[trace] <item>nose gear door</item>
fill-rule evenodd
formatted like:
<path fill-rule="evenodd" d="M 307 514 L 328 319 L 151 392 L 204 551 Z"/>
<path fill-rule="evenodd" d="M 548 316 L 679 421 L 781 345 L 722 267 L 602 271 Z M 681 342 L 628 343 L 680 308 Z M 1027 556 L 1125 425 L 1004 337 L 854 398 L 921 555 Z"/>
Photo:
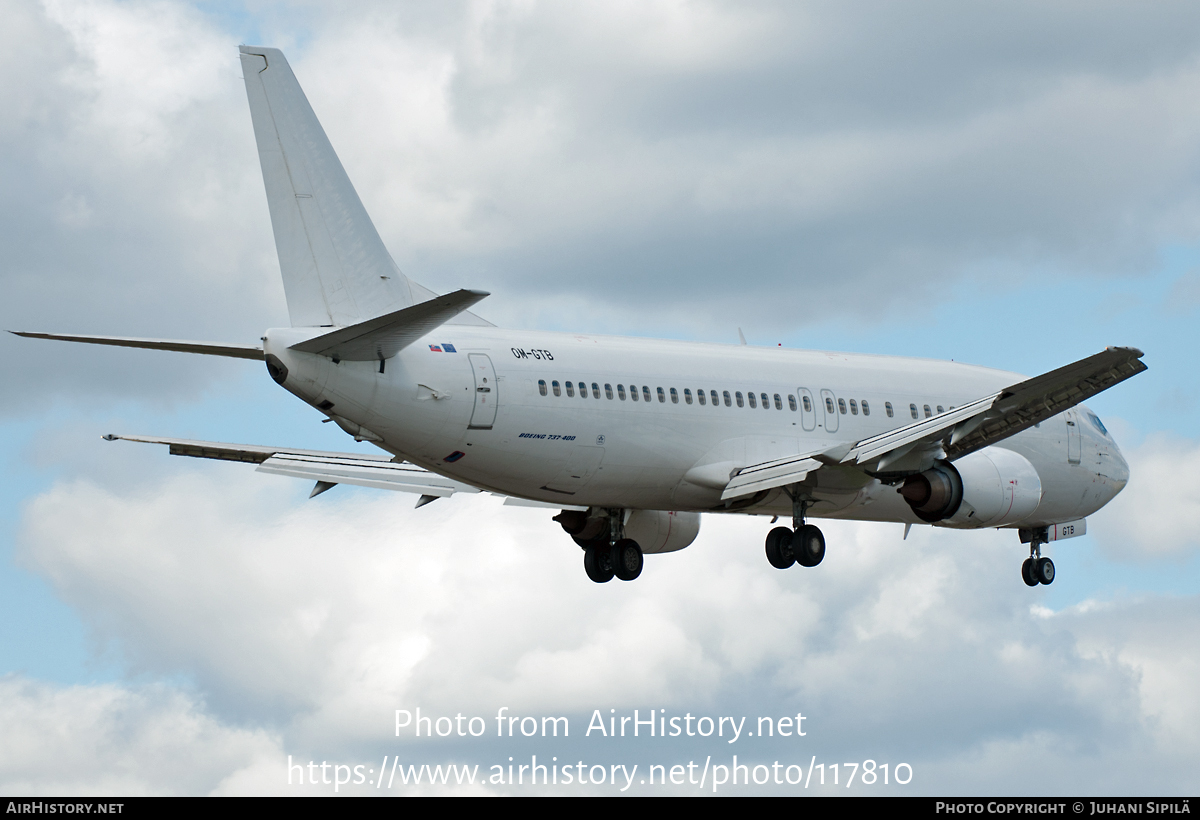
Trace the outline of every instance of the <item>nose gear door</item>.
<path fill-rule="evenodd" d="M 484 354 L 471 353 L 469 358 L 474 378 L 475 392 L 474 406 L 469 428 L 474 429 L 491 429 L 494 422 L 498 400 L 497 384 L 494 369 L 489 357 Z"/>

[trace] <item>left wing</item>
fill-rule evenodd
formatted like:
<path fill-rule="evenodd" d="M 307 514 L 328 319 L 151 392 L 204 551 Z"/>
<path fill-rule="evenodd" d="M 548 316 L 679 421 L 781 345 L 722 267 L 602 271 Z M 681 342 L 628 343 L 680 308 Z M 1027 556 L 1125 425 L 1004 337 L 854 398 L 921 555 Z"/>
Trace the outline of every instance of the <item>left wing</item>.
<path fill-rule="evenodd" d="M 823 464 L 839 463 L 857 466 L 873 476 L 902 475 L 927 469 L 937 460 L 954 460 L 1005 439 L 1050 418 L 1147 369 L 1139 349 L 1114 346 L 1092 356 L 1016 384 L 945 413 L 852 443 L 836 444 L 830 448 L 745 467 L 732 476 L 721 496 L 724 501 L 756 492 L 798 483 Z"/>
<path fill-rule="evenodd" d="M 309 479 L 316 482 L 312 495 L 316 495 L 340 483 L 406 492 L 419 493 L 422 497 L 418 505 L 457 493 L 480 493 L 480 489 L 381 454 L 354 454 L 176 439 L 133 436 L 119 436 L 110 434 L 103 437 L 108 441 L 121 440 L 169 445 L 170 454 L 259 464 L 258 472 Z"/>

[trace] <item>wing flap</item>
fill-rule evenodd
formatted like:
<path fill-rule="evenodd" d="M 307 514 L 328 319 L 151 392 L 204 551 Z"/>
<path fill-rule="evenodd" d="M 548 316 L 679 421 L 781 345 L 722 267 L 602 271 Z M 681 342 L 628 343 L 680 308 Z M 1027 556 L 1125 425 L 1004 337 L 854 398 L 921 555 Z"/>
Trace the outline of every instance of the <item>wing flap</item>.
<path fill-rule="evenodd" d="M 321 456 L 286 454 L 276 454 L 263 461 L 257 468 L 258 472 L 333 483 L 347 484 L 448 498 L 456 492 L 479 493 L 478 488 L 452 480 L 410 464 L 384 463 L 326 455 Z"/>
<path fill-rule="evenodd" d="M 472 493 L 481 492 L 478 488 L 440 475 L 408 463 L 396 461 L 388 455 L 345 453 L 156 437 L 109 435 L 103 436 L 108 441 L 120 440 L 169 445 L 171 455 L 176 455 L 257 464 L 259 472 L 307 479 L 332 485 L 341 483 L 441 497 L 447 497 L 457 492 Z"/>
<path fill-rule="evenodd" d="M 723 501 L 765 490 L 798 483 L 804 480 L 808 474 L 822 466 L 822 462 L 813 457 L 814 453 L 788 457 L 749 466 L 738 471 L 729 481 L 721 495 Z"/>

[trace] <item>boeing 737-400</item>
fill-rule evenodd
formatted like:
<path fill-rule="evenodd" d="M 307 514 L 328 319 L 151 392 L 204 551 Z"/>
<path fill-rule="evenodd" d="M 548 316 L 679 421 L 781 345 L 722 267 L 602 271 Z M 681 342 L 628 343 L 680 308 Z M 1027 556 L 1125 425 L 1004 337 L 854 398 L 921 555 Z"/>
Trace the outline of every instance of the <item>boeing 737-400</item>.
<path fill-rule="evenodd" d="M 492 492 L 511 503 L 560 510 L 553 518 L 583 550 L 585 571 L 596 583 L 639 576 L 644 554 L 677 551 L 694 542 L 704 511 L 790 517 L 791 527 L 774 527 L 766 536 L 766 556 L 773 567 L 817 566 L 825 554 L 824 536 L 810 520 L 828 518 L 905 523 L 965 529 L 1010 528 L 1030 547 L 1021 572 L 1028 586 L 1053 582 L 1055 565 L 1040 551 L 1047 542 L 1083 534 L 1086 518 L 1110 501 L 1128 482 L 1128 466 L 1100 419 L 1080 402 L 1146 369 L 1137 349 L 1114 347 L 1035 378 L 960 363 L 906 358 L 500 329 L 468 310 L 489 294 L 471 289 L 438 296 L 405 276 L 393 262 L 281 51 L 243 46 L 241 60 L 292 327 L 266 330 L 261 346 L 22 332 L 23 336 L 263 360 L 273 381 L 327 416 L 356 440 L 371 442 L 385 453 L 369 455 L 134 436 L 104 437 L 169 445 L 171 454 L 256 463 L 260 472 L 312 479 L 314 496 L 342 483 L 418 493 L 417 507 L 457 493 Z"/>

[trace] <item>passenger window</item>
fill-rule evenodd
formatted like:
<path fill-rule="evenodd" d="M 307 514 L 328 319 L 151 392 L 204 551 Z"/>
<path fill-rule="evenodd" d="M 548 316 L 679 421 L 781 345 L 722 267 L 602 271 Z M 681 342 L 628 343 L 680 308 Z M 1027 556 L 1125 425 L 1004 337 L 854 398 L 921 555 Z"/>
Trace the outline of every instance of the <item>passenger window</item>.
<path fill-rule="evenodd" d="M 738 407 L 744 407 L 744 400 L 743 395 L 739 390 L 736 394 L 736 402 Z"/>
<path fill-rule="evenodd" d="M 588 398 L 588 391 L 587 384 L 581 381 L 578 385 L 579 389 L 580 397 L 585 399 Z"/>
<path fill-rule="evenodd" d="M 843 415 L 847 413 L 847 409 L 845 400 L 840 397 L 837 401 L 839 412 Z"/>
<path fill-rule="evenodd" d="M 869 406 L 867 400 L 863 400 L 861 403 L 862 407 L 862 412 L 864 416 L 870 416 L 870 411 Z"/>
<path fill-rule="evenodd" d="M 684 399 L 686 404 L 690 406 L 693 402 L 692 392 L 689 388 L 685 388 L 684 393 Z"/>
<path fill-rule="evenodd" d="M 617 387 L 618 397 L 621 401 L 625 401 L 626 397 L 625 388 L 623 384 L 618 384 Z"/>
<path fill-rule="evenodd" d="M 827 397 L 825 398 L 826 410 L 827 413 L 832 414 L 836 412 L 832 398 Z"/>
<path fill-rule="evenodd" d="M 639 393 L 636 385 L 630 384 L 630 397 L 632 401 L 639 401 Z"/>
<path fill-rule="evenodd" d="M 913 419 L 919 419 L 919 415 L 917 407 L 914 403 L 910 403 L 910 407 L 911 415 Z"/>
<path fill-rule="evenodd" d="M 726 390 L 721 392 L 723 392 L 724 404 L 728 407 L 732 406 L 731 395 L 729 391 Z"/>
<path fill-rule="evenodd" d="M 598 383 L 591 383 L 593 398 L 599 400 L 601 397 L 600 391 Z"/>
<path fill-rule="evenodd" d="M 710 390 L 711 405 L 715 407 L 719 406 L 719 401 L 717 391 L 714 390 Z M 726 397 L 728 400 L 728 393 L 726 393 Z"/>
<path fill-rule="evenodd" d="M 545 380 L 539 380 L 538 383 L 539 388 L 539 392 L 541 396 L 547 396 L 548 394 L 547 384 L 546 384 Z"/>
<path fill-rule="evenodd" d="M 795 396 L 789 393 L 788 399 L 789 407 L 792 412 L 794 412 L 797 410 L 797 406 Z M 807 397 L 805 397 L 806 408 L 808 404 Z"/>
<path fill-rule="evenodd" d="M 858 415 L 858 409 L 857 400 L 851 399 L 849 403 L 851 414 Z"/>
<path fill-rule="evenodd" d="M 567 396 L 573 398 L 575 394 L 573 384 L 570 380 L 565 383 L 565 388 Z"/>
<path fill-rule="evenodd" d="M 665 393 L 663 387 L 657 387 L 656 389 L 659 402 L 661 403 L 665 403 Z"/>
<path fill-rule="evenodd" d="M 937 405 L 936 409 L 938 414 L 943 414 L 945 411 L 942 405 Z"/>
<path fill-rule="evenodd" d="M 762 408 L 765 410 L 769 409 L 769 399 L 767 394 L 763 393 L 760 396 Z"/>
<path fill-rule="evenodd" d="M 611 384 L 605 383 L 605 392 L 607 400 L 613 400 L 613 390 Z"/>
<path fill-rule="evenodd" d="M 931 418 L 933 414 L 932 413 L 930 406 L 926 404 L 923 406 L 925 418 Z"/>
<path fill-rule="evenodd" d="M 676 388 L 672 387 L 670 391 L 671 400 L 673 404 L 678 404 L 679 400 L 679 396 Z"/>
<path fill-rule="evenodd" d="M 755 394 L 752 392 L 748 392 L 747 396 L 750 408 L 753 409 L 757 409 L 756 398 Z"/>
<path fill-rule="evenodd" d="M 643 385 L 642 388 L 644 402 L 651 402 L 651 396 L 650 387 Z"/>
<path fill-rule="evenodd" d="M 697 398 L 700 406 L 705 406 L 706 402 L 706 395 L 704 389 L 697 389 Z"/>
<path fill-rule="evenodd" d="M 810 400 L 808 396 L 803 396 L 802 398 L 804 410 L 806 412 L 812 412 L 813 410 Z M 791 396 L 789 396 L 792 411 L 796 410 L 795 403 Z"/>
<path fill-rule="evenodd" d="M 776 410 L 782 410 L 782 403 L 781 398 L 779 394 L 774 394 L 773 399 L 774 397 L 774 402 Z"/>
<path fill-rule="evenodd" d="M 894 417 L 894 410 L 891 402 L 885 402 L 885 411 L 888 418 Z"/>

